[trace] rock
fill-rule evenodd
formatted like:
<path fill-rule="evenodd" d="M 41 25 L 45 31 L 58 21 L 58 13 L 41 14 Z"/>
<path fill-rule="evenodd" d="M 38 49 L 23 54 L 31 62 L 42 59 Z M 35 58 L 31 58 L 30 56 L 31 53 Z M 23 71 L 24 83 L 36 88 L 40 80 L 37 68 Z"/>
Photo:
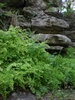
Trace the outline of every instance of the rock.
<path fill-rule="evenodd" d="M 61 51 L 65 48 L 62 46 L 50 46 L 50 50 L 57 50 Z"/>
<path fill-rule="evenodd" d="M 9 100 L 36 100 L 36 98 L 33 94 L 24 92 L 21 92 L 17 93 L 13 93 L 6 99 Z"/>
<path fill-rule="evenodd" d="M 52 36 L 50 40 L 49 38 L 49 42 L 48 40 L 49 44 L 51 44 L 64 45 L 66 45 L 66 46 L 71 44 L 71 40 L 64 35 L 56 34 Z"/>
<path fill-rule="evenodd" d="M 75 47 L 75 42 L 72 42 L 70 46 Z"/>
<path fill-rule="evenodd" d="M 45 12 L 45 14 L 56 17 L 57 18 L 63 19 L 61 18 L 63 18 L 63 14 L 61 13 L 61 9 L 58 9 L 58 7 L 51 7 L 47 8 L 44 12 Z"/>
<path fill-rule="evenodd" d="M 45 10 L 45 13 L 50 15 L 52 13 L 56 14 L 57 12 L 58 14 L 58 8 L 54 7 L 49 7 L 49 8 Z"/>
<path fill-rule="evenodd" d="M 38 15 L 39 14 L 43 15 L 44 14 L 43 10 L 41 10 L 38 6 L 37 8 L 33 7 L 29 7 L 31 6 L 27 7 L 24 7 L 23 9 L 24 15 L 25 17 L 29 16 L 30 17 L 34 17 Z"/>
<path fill-rule="evenodd" d="M 68 36 L 67 37 L 71 39 L 72 42 L 70 46 L 75 47 L 75 31 L 74 30 L 72 31 L 65 31 L 61 34 Z"/>
<path fill-rule="evenodd" d="M 51 54 L 60 54 L 64 52 L 66 47 L 62 46 L 49 46 L 51 47 L 45 50 Z"/>
<path fill-rule="evenodd" d="M 65 31 L 61 34 L 65 35 L 73 41 L 75 42 L 75 31 Z"/>
<path fill-rule="evenodd" d="M 46 7 L 46 5 L 43 0 L 27 0 L 26 5 L 27 6 L 40 7 L 41 9 L 45 9 Z"/>
<path fill-rule="evenodd" d="M 23 15 L 18 15 L 19 26 L 23 28 L 31 28 L 30 18 L 28 21 Z"/>
<path fill-rule="evenodd" d="M 45 14 L 43 15 L 39 15 L 35 17 L 32 19 L 31 20 L 32 30 L 34 30 L 38 33 L 42 33 L 51 34 L 49 33 L 53 34 L 57 33 L 63 30 L 64 29 L 69 28 L 69 25 L 65 20 L 59 19 L 55 17 L 49 16 Z"/>
<path fill-rule="evenodd" d="M 37 34 L 39 35 L 35 35 L 31 37 L 36 41 L 42 42 L 46 41 L 46 43 L 52 46 L 55 46 L 53 45 L 58 46 L 67 46 L 71 44 L 71 40 L 64 35 L 56 34 Z"/>

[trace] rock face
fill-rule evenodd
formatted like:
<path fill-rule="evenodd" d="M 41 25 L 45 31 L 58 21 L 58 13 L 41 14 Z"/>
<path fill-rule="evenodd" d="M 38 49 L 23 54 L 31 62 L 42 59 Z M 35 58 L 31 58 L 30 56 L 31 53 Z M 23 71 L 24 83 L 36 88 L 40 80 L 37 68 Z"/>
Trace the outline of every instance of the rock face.
<path fill-rule="evenodd" d="M 37 33 L 51 34 L 60 33 L 60 31 L 64 31 L 62 30 L 69 28 L 69 25 L 65 20 L 59 19 L 55 17 L 45 14 L 45 12 L 38 7 L 37 8 L 33 7 L 32 7 L 28 6 L 30 7 L 25 7 L 23 8 L 24 16 L 27 17 L 27 14 L 30 18 L 31 29 L 34 31 L 36 30 Z"/>
<path fill-rule="evenodd" d="M 58 17 L 60 15 L 57 6 L 58 8 L 61 4 L 61 2 L 60 2 L 61 0 L 6 0 L 6 3 L 7 1 L 9 5 L 14 7 L 18 7 L 22 6 L 24 8 L 21 10 L 21 14 L 23 15 L 17 15 L 16 19 L 13 21 L 17 23 L 9 23 L 12 24 L 14 26 L 18 26 L 18 25 L 22 28 L 29 28 L 33 31 L 34 31 L 38 34 L 40 33 L 41 34 L 39 38 L 39 42 L 40 40 L 41 42 L 46 40 L 48 44 L 52 46 L 56 46 L 57 47 L 52 47 L 53 49 L 55 48 L 57 49 L 62 47 L 58 47 L 63 45 L 63 47 L 67 46 L 71 44 L 71 40 L 68 38 L 73 38 L 73 36 L 67 34 L 68 30 L 70 27 L 69 23 L 65 20 L 57 17 L 55 16 L 57 13 Z M 11 22 L 14 22 L 12 21 L 13 17 L 12 15 Z M 47 5 L 50 3 L 50 4 L 48 7 Z M 1 3 L 3 1 L 1 0 L 0 0 Z M 4 3 L 5 0 L 3 0 Z"/>
<path fill-rule="evenodd" d="M 61 33 L 65 35 L 73 41 L 75 42 L 75 31 L 64 31 L 64 33 Z"/>
<path fill-rule="evenodd" d="M 75 47 L 75 30 L 71 31 L 65 31 L 61 34 L 67 35 L 66 36 L 71 39 L 72 43 L 71 44 L 72 47 Z"/>
<path fill-rule="evenodd" d="M 47 2 L 49 1 L 47 1 L 45 0 L 46 1 L 45 2 L 43 2 L 45 1 L 43 0 L 35 0 L 37 1 L 33 0 L 27 0 L 26 4 L 26 8 L 25 6 L 22 11 L 23 11 L 24 16 L 27 20 L 28 21 L 23 22 L 20 21 L 20 23 L 23 23 L 19 25 L 24 28 L 25 27 L 26 29 L 26 23 L 27 23 L 27 26 L 29 29 L 30 27 L 28 27 L 28 23 L 27 22 L 28 22 L 29 19 L 30 21 L 31 29 L 32 31 L 36 31 L 36 33 L 52 34 L 59 34 L 62 33 L 60 32 L 69 28 L 69 25 L 65 20 L 59 19 L 55 17 L 50 15 L 50 13 L 57 13 L 58 11 L 59 10 L 55 7 L 52 7 L 50 8 L 54 10 L 49 12 L 49 9 L 47 9 L 46 3 L 44 3 Z"/>
<path fill-rule="evenodd" d="M 40 14 L 43 15 L 44 14 L 43 9 L 42 11 L 39 7 L 35 8 L 37 7 L 32 7 L 28 6 L 30 7 L 25 7 L 23 8 L 24 16 L 27 17 L 27 16 L 34 17 Z"/>
<path fill-rule="evenodd" d="M 38 33 L 42 33 L 39 38 L 38 40 L 41 41 L 41 42 L 46 40 L 47 41 L 47 45 L 48 44 L 52 47 L 49 47 L 53 50 L 61 50 L 66 46 L 70 45 L 71 43 L 71 41 L 67 36 L 63 35 L 59 35 L 62 33 L 68 29 L 69 29 L 69 25 L 65 20 L 58 18 L 54 16 L 51 15 L 56 15 L 57 13 L 57 16 L 59 12 L 57 7 L 62 3 L 58 1 L 61 1 L 59 0 L 55 0 L 57 1 L 53 0 L 52 1 L 50 0 L 27 0 L 26 5 L 27 6 L 23 8 L 24 17 L 28 20 L 27 15 L 31 18 L 28 19 L 31 21 L 24 21 L 24 22 L 22 21 L 20 25 L 21 27 L 26 28 L 26 26 L 29 28 L 31 28 L 31 30 L 36 32 L 38 35 Z M 50 1 L 52 5 L 50 6 L 52 7 L 47 7 L 46 4 L 49 3 Z"/>
<path fill-rule="evenodd" d="M 23 28 L 31 28 L 31 24 L 29 19 L 28 21 L 23 15 L 18 15 L 19 25 L 20 26 Z"/>
<path fill-rule="evenodd" d="M 68 28 L 69 26 L 69 24 L 65 21 L 64 20 L 55 18 L 56 17 L 49 16 L 45 14 L 46 15 L 40 15 L 39 17 L 39 15 L 35 17 L 31 20 L 32 28 L 32 30 L 36 30 L 38 33 L 42 33 L 49 34 L 54 33 L 54 34 L 58 32 L 59 30 L 59 32 L 63 30 L 64 29 Z"/>

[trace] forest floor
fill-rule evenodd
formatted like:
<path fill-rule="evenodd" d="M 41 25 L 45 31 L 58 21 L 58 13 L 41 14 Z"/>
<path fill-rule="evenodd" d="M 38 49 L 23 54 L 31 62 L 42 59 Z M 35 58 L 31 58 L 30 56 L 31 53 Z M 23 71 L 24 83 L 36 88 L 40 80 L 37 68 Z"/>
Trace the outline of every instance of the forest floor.
<path fill-rule="evenodd" d="M 52 93 L 49 93 L 44 96 L 43 99 L 40 100 L 75 100 L 75 90 L 71 90 L 67 89 L 69 90 L 59 90 Z"/>
<path fill-rule="evenodd" d="M 67 89 L 63 90 L 58 90 L 54 92 L 50 92 L 46 94 L 42 97 L 39 99 L 37 99 L 35 95 L 31 94 L 30 92 L 28 93 L 24 92 L 20 92 L 16 93 L 17 92 L 12 93 L 12 95 L 11 95 L 6 99 L 9 100 L 75 100 L 75 90 Z"/>

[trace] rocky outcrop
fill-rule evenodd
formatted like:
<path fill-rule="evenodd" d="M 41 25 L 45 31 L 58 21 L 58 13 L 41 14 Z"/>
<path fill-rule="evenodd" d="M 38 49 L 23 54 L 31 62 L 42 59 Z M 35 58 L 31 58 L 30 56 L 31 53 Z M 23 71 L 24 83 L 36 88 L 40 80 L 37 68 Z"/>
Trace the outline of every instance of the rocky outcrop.
<path fill-rule="evenodd" d="M 23 10 L 24 15 L 27 19 L 28 15 L 31 19 L 32 18 L 40 14 L 41 15 L 45 14 L 43 13 L 45 12 L 38 7 L 36 8 L 37 7 L 32 7 L 28 6 L 30 7 L 24 7 Z"/>
<path fill-rule="evenodd" d="M 69 24 L 65 21 L 61 19 L 56 18 L 51 16 L 49 16 L 45 14 L 43 15 L 39 15 L 35 17 L 32 19 L 31 20 L 32 30 L 36 30 L 36 32 L 40 33 L 51 34 L 54 33 L 52 34 L 58 33 L 64 29 L 69 28 Z"/>
<path fill-rule="evenodd" d="M 59 19 L 55 17 L 45 14 L 45 12 L 41 9 L 39 7 L 35 8 L 36 7 L 32 7 L 28 6 L 30 7 L 24 7 L 23 10 L 24 16 L 27 17 L 25 18 L 30 17 L 31 28 L 34 32 L 36 30 L 37 33 L 41 33 L 50 34 L 60 33 L 60 31 L 62 31 L 67 28 L 69 28 L 69 25 L 65 20 Z"/>
<path fill-rule="evenodd" d="M 57 18 L 55 15 L 57 14 L 59 17 L 59 12 L 57 7 L 59 7 L 59 3 L 60 4 L 62 3 L 58 1 L 60 0 L 55 0 L 57 1 L 53 0 L 52 1 L 50 0 L 14 0 L 10 1 L 12 0 L 7 0 L 9 5 L 12 6 L 18 7 L 18 6 L 20 7 L 21 6 L 24 8 L 21 11 L 21 15 L 16 15 L 16 19 L 14 20 L 14 24 L 13 22 L 13 18 L 14 18 L 12 14 L 11 23 L 9 24 L 12 24 L 14 26 L 20 26 L 22 28 L 29 28 L 33 31 L 35 31 L 35 33 L 39 34 L 40 32 L 41 36 L 40 35 L 39 40 L 42 42 L 40 39 L 44 38 L 43 39 L 43 41 L 48 40 L 47 41 L 47 43 L 52 46 L 55 46 L 53 45 L 58 46 L 55 48 L 58 48 L 58 47 L 63 45 L 64 46 L 62 47 L 67 46 L 71 44 L 71 40 L 68 38 L 75 38 L 72 36 L 67 34 L 68 32 L 68 28 L 69 30 L 71 25 L 67 22 L 68 21 L 60 18 Z M 47 4 L 50 3 L 50 5 Z M 53 48 L 54 50 L 54 47 L 52 47 Z"/>
<path fill-rule="evenodd" d="M 31 22 L 29 18 L 28 20 L 22 15 L 18 15 L 19 26 L 22 28 L 31 28 Z"/>
<path fill-rule="evenodd" d="M 45 42 L 51 45 L 58 45 L 63 46 L 61 45 L 66 46 L 67 46 L 71 44 L 71 40 L 64 35 L 56 34 L 37 34 L 39 35 L 35 35 L 31 37 L 36 41 L 42 42 L 47 41 Z"/>
<path fill-rule="evenodd" d="M 47 51 L 51 53 L 52 53 L 56 51 L 62 51 L 67 47 L 70 45 L 72 45 L 71 41 L 67 36 L 58 34 L 38 34 L 31 37 L 37 42 L 44 42 L 45 41 L 50 47 L 45 49 L 49 50 Z"/>
<path fill-rule="evenodd" d="M 37 34 L 40 33 L 41 33 L 41 37 L 40 35 L 39 40 L 41 42 L 46 40 L 47 44 L 48 44 L 52 47 L 49 47 L 53 50 L 55 49 L 59 50 L 58 49 L 60 50 L 64 48 L 66 46 L 70 45 L 71 43 L 71 41 L 67 35 L 65 37 L 65 33 L 64 35 L 59 35 L 61 34 L 68 29 L 69 29 L 69 25 L 65 20 L 58 18 L 52 15 L 60 14 L 59 13 L 58 8 L 56 8 L 60 5 L 59 4 L 58 0 L 55 1 L 57 2 L 52 1 L 52 3 L 53 4 L 49 7 L 48 8 L 46 4 L 50 2 L 51 2 L 51 0 L 50 1 L 48 0 L 27 0 L 26 3 L 25 8 L 24 6 L 22 10 L 23 14 L 24 15 L 18 15 L 19 26 L 23 28 L 30 28 L 33 32 L 34 30 Z M 44 40 L 41 40 L 42 39 Z"/>
<path fill-rule="evenodd" d="M 71 39 L 72 43 L 71 44 L 72 47 L 75 47 L 75 30 L 71 31 L 65 31 L 61 33 Z"/>
<path fill-rule="evenodd" d="M 26 23 L 28 22 L 29 24 L 30 26 L 31 24 L 31 27 L 32 31 L 36 31 L 37 33 L 52 34 L 60 33 L 62 31 L 70 27 L 69 26 L 69 25 L 65 20 L 59 19 L 55 17 L 45 14 L 44 10 L 40 9 L 39 7 L 35 8 L 36 7 L 32 7 L 28 6 L 30 7 L 24 7 L 23 9 L 24 17 L 26 18 L 22 18 L 26 20 L 22 22 L 21 21 L 19 22 L 23 24 L 20 24 L 21 27 L 25 27 L 26 29 Z M 28 24 L 27 25 L 27 26 L 29 29 L 30 27 L 28 27 Z M 30 21 L 29 23 L 28 21 L 29 19 Z"/>
<path fill-rule="evenodd" d="M 71 45 L 71 40 L 67 37 L 65 35 L 55 34 L 38 34 L 31 37 L 37 42 L 42 42 L 46 41 L 46 43 L 51 47 L 47 49 L 51 50 L 62 50 L 66 47 L 70 45 Z"/>

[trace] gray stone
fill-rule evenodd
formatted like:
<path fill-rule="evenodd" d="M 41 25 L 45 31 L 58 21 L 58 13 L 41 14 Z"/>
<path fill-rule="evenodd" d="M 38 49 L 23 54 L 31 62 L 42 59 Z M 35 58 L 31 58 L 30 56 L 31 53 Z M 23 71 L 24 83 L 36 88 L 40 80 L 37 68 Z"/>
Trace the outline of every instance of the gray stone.
<path fill-rule="evenodd" d="M 28 21 L 23 15 L 18 15 L 19 26 L 23 28 L 31 28 L 31 24 L 29 19 Z"/>
<path fill-rule="evenodd" d="M 61 45 L 66 46 L 67 46 L 71 44 L 71 40 L 64 35 L 56 34 L 38 34 L 31 37 L 36 41 L 42 42 L 46 41 L 46 43 L 52 46 L 54 45 L 57 46 L 63 46 Z"/>
<path fill-rule="evenodd" d="M 49 16 L 45 14 L 43 15 L 39 15 L 35 17 L 31 20 L 32 30 L 34 30 L 38 33 L 43 33 L 50 34 L 50 33 L 54 34 L 59 32 L 63 30 L 64 29 L 69 28 L 69 25 L 65 20 L 59 19 L 55 17 Z"/>
<path fill-rule="evenodd" d="M 6 99 L 8 100 L 36 100 L 36 98 L 33 94 L 24 92 L 19 92 L 17 93 L 15 94 L 17 95 L 9 95 L 11 96 Z M 12 94 L 14 94 L 13 92 Z"/>
<path fill-rule="evenodd" d="M 65 35 L 73 41 L 75 42 L 75 30 L 71 31 L 65 31 L 61 34 Z"/>
<path fill-rule="evenodd" d="M 33 17 L 38 15 L 39 14 L 43 15 L 44 14 L 43 10 L 41 10 L 38 6 L 37 8 L 33 7 L 28 6 L 30 7 L 25 7 L 23 8 L 24 16 L 27 17 L 28 16 Z"/>
<path fill-rule="evenodd" d="M 73 47 L 75 47 L 75 42 L 72 42 L 71 45 Z"/>
<path fill-rule="evenodd" d="M 62 46 L 50 46 L 50 50 L 57 50 L 61 51 L 65 48 Z"/>

